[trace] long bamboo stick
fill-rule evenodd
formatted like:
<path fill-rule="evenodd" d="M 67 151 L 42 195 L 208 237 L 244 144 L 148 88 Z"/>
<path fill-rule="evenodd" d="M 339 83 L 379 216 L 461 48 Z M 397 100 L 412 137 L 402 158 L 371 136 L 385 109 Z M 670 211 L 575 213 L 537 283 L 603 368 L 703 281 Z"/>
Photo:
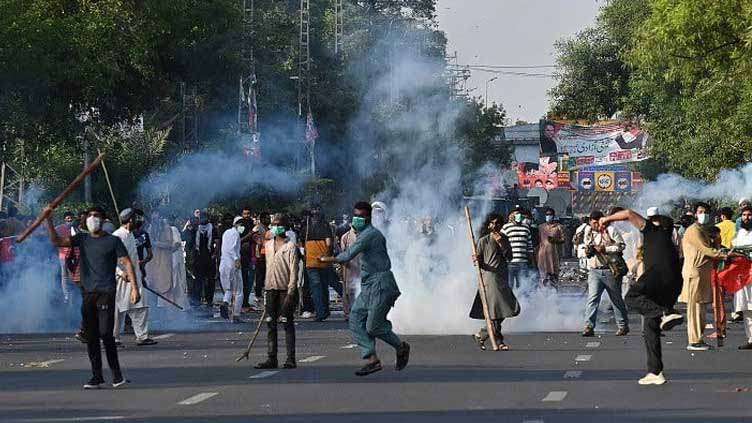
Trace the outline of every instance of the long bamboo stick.
<path fill-rule="evenodd" d="M 105 161 L 103 159 L 101 164 L 109 191 L 118 220 L 121 225 L 123 223 L 120 219 L 120 210 L 119 210 L 111 183 Z M 98 149 L 98 153 L 102 156 L 101 150 Z"/>

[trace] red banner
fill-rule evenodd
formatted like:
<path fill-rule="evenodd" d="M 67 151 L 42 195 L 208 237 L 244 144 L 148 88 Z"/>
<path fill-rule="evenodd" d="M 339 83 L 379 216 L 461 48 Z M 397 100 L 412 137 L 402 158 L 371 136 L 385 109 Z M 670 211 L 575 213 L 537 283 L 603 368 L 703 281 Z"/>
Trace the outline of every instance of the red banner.
<path fill-rule="evenodd" d="M 752 283 L 752 261 L 744 257 L 741 257 L 726 261 L 724 270 L 718 271 L 718 281 L 725 291 L 731 293 L 735 293 L 751 283 Z"/>

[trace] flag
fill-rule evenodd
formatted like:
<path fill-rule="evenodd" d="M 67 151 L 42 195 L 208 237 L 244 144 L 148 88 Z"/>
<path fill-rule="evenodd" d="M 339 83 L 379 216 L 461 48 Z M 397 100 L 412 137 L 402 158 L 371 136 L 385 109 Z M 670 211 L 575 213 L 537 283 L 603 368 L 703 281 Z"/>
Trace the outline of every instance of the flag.
<path fill-rule="evenodd" d="M 248 122 L 249 132 L 256 133 L 258 124 L 257 117 L 258 113 L 257 108 L 257 104 L 255 88 L 255 77 L 253 77 L 252 81 L 249 87 L 249 92 L 247 97 L 248 107 Z"/>
<path fill-rule="evenodd" d="M 310 110 L 308 111 L 306 122 L 306 126 L 305 139 L 306 143 L 311 144 L 315 144 L 316 139 L 320 136 L 315 126 L 312 114 Z"/>
<path fill-rule="evenodd" d="M 717 271 L 717 275 L 718 281 L 725 291 L 733 294 L 751 283 L 752 283 L 752 261 L 744 257 L 726 260 L 724 269 Z"/>

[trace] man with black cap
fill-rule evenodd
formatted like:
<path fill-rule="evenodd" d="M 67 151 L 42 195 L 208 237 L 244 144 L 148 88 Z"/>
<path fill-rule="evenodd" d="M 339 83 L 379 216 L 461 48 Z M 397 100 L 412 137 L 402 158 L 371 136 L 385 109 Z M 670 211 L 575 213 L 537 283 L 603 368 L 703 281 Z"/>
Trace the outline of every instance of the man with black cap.
<path fill-rule="evenodd" d="M 636 311 L 644 316 L 643 334 L 647 353 L 648 374 L 638 381 L 639 385 L 660 385 L 666 382 L 663 372 L 662 354 L 660 341 L 661 331 L 666 331 L 682 323 L 684 318 L 673 309 L 682 288 L 681 266 L 678 251 L 673 239 L 673 222 L 670 218 L 660 215 L 658 208 L 652 206 L 647 213 L 647 220 L 633 210 L 622 210 L 600 219 L 600 225 L 606 227 L 612 222 L 627 221 L 640 230 L 643 236 L 643 255 L 644 271 L 636 283 L 627 292 L 625 300 L 630 309 Z"/>
<path fill-rule="evenodd" d="M 120 343 L 119 339 L 121 322 L 125 322 L 126 315 L 130 317 L 138 346 L 145 346 L 157 344 L 153 339 L 149 338 L 148 327 L 149 307 L 144 295 L 142 272 L 137 272 L 135 288 L 130 285 L 125 278 L 125 268 L 119 264 L 115 274 L 118 280 L 116 296 L 116 310 L 114 332 L 116 343 Z M 121 227 L 114 231 L 113 235 L 119 238 L 125 247 L 132 264 L 139 261 L 136 242 L 133 232 L 142 221 L 142 217 L 130 208 L 126 208 L 120 214 Z M 137 289 L 141 300 L 135 304 L 129 301 L 131 294 L 131 289 Z"/>

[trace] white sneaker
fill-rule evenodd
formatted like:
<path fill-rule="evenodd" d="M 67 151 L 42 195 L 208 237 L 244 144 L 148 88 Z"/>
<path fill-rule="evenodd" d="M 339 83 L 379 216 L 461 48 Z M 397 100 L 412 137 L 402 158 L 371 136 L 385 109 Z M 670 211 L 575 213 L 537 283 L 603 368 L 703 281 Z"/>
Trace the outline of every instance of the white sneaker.
<path fill-rule="evenodd" d="M 661 319 L 660 328 L 663 331 L 668 331 L 678 325 L 682 324 L 685 318 L 681 314 L 675 313 L 665 314 Z"/>
<path fill-rule="evenodd" d="M 667 382 L 662 372 L 660 374 L 656 375 L 652 373 L 648 373 L 644 378 L 639 379 L 638 384 L 641 385 L 661 385 Z"/>
<path fill-rule="evenodd" d="M 711 349 L 711 347 L 703 342 L 701 343 L 689 344 L 686 349 L 689 351 L 707 351 Z"/>
<path fill-rule="evenodd" d="M 301 316 L 302 319 L 310 319 L 314 317 L 314 314 L 311 312 L 305 311 L 307 312 L 303 312 Z"/>

